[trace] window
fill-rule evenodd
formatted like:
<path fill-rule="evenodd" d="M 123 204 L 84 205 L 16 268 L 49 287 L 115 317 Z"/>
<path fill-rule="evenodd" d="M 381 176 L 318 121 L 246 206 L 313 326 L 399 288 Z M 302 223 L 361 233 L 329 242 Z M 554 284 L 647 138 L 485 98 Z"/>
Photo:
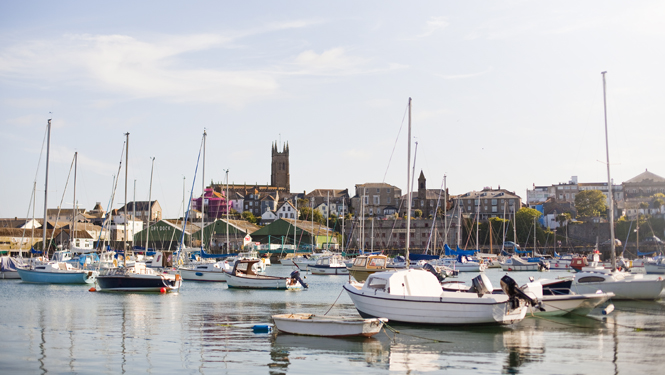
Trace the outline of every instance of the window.
<path fill-rule="evenodd" d="M 475 199 L 474 202 L 476 206 L 479 206 L 480 204 L 480 199 Z"/>
<path fill-rule="evenodd" d="M 492 212 L 495 213 L 497 212 L 497 207 L 496 206 L 492 206 Z"/>
<path fill-rule="evenodd" d="M 377 188 L 376 191 L 376 193 L 380 193 L 380 188 Z"/>
<path fill-rule="evenodd" d="M 491 204 L 493 205 L 497 205 L 497 199 L 492 199 Z"/>
<path fill-rule="evenodd" d="M 368 201 L 369 197 L 368 196 L 364 196 L 364 204 L 367 205 L 369 204 L 369 199 Z"/>
<path fill-rule="evenodd" d="M 389 195 L 387 198 L 387 204 L 390 204 L 391 203 L 391 199 Z"/>
<path fill-rule="evenodd" d="M 386 193 L 390 193 L 391 188 L 390 190 L 390 188 L 386 188 Z"/>
<path fill-rule="evenodd" d="M 373 199 L 373 204 L 375 205 L 379 205 L 380 203 L 380 196 L 374 196 Z"/>

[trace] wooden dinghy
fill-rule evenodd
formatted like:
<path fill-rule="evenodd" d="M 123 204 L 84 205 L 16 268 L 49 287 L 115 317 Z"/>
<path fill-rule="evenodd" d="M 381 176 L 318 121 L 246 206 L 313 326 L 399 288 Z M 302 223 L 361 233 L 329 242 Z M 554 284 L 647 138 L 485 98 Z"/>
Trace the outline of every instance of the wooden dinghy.
<path fill-rule="evenodd" d="M 360 317 L 332 316 L 308 314 L 309 313 L 296 313 L 294 314 L 287 314 L 273 315 L 272 318 L 276 327 L 282 332 L 301 335 L 338 337 L 351 336 L 360 336 L 369 337 L 379 333 L 384 323 L 389 320 L 385 318 L 380 318 L 364 319 Z"/>

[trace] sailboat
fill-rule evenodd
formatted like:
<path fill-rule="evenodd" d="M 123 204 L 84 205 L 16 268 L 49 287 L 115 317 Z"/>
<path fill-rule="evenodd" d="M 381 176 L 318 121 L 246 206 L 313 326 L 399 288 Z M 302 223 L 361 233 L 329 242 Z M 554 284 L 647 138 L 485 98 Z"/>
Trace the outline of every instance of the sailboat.
<path fill-rule="evenodd" d="M 218 262 L 205 262 L 189 263 L 179 267 L 180 274 L 184 280 L 215 282 L 227 282 L 226 274 L 232 270 L 232 268 L 227 261 Z M 207 133 L 204 130 L 203 139 L 203 159 L 202 182 L 201 210 L 202 216 L 201 229 L 199 233 L 201 233 L 201 244 L 200 255 L 205 254 L 204 245 L 204 237 L 205 226 L 204 222 L 205 212 L 205 160 L 206 154 L 205 150 Z M 212 237 L 216 221 L 211 224 L 213 229 L 210 235 Z M 227 218 L 227 237 L 228 235 L 228 216 Z"/>
<path fill-rule="evenodd" d="M 665 280 L 660 279 L 645 279 L 643 274 L 634 274 L 617 271 L 616 251 L 615 248 L 616 243 L 614 229 L 614 210 L 612 186 L 612 181 L 610 173 L 609 148 L 607 124 L 606 85 L 605 76 L 606 72 L 602 72 L 605 128 L 606 154 L 607 169 L 609 192 L 609 214 L 610 236 L 610 248 L 612 269 L 596 269 L 592 271 L 583 271 L 575 274 L 570 289 L 579 294 L 589 293 L 593 293 L 597 290 L 601 290 L 605 292 L 611 292 L 615 294 L 614 299 L 640 299 L 651 300 L 658 299 L 665 285 Z"/>
<path fill-rule="evenodd" d="M 75 269 L 71 263 L 55 260 L 44 264 L 39 264 L 35 265 L 31 268 L 17 268 L 18 274 L 23 282 L 45 284 L 89 284 L 94 282 L 98 274 L 98 271 Z M 47 143 L 46 166 L 45 189 L 44 211 L 43 240 L 43 245 L 46 249 L 46 236 L 48 185 L 48 180 L 51 120 L 49 118 L 47 128 Z"/>
<path fill-rule="evenodd" d="M 425 270 L 409 269 L 409 242 L 411 201 L 410 197 L 411 121 L 411 98 L 409 98 L 409 112 L 407 174 L 407 189 L 408 205 L 406 247 L 407 268 L 403 270 L 372 273 L 363 284 L 351 281 L 343 286 L 350 297 L 360 315 L 365 318 L 387 318 L 392 321 L 421 324 L 450 325 L 461 324 L 511 324 L 523 320 L 527 311 L 527 305 L 537 302 L 522 293 L 514 280 L 505 275 L 500 281 L 505 294 L 494 294 L 489 278 L 484 273 L 474 279 L 474 293 L 463 293 L 443 291 L 440 282 L 434 274 Z"/>
<path fill-rule="evenodd" d="M 128 222 L 127 209 L 127 204 L 125 203 L 125 236 L 123 258 L 123 267 L 111 268 L 107 269 L 104 274 L 100 274 L 97 278 L 97 283 L 101 291 L 140 292 L 163 292 L 178 291 L 182 283 L 182 281 L 179 274 L 175 274 L 161 273 L 154 269 L 146 267 L 145 263 L 137 262 L 132 266 L 127 266 L 127 226 Z M 128 150 L 129 148 L 129 133 L 126 133 L 125 176 L 125 202 L 127 201 Z"/>

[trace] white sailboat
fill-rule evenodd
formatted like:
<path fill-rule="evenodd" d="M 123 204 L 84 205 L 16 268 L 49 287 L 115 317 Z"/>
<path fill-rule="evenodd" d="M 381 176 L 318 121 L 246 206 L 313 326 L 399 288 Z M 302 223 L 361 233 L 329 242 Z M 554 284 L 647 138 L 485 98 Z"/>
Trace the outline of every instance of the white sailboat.
<path fill-rule="evenodd" d="M 56 260 L 46 264 L 36 265 L 30 268 L 18 268 L 17 271 L 20 277 L 23 282 L 45 284 L 87 284 L 94 283 L 98 273 L 97 271 L 76 269 L 70 263 Z M 49 157 L 50 147 L 50 140 L 51 120 L 49 118 L 47 128 L 47 143 L 46 166 L 45 189 L 44 214 L 43 237 L 43 245 L 46 251 L 46 238 L 47 208 L 48 186 Z"/>
<path fill-rule="evenodd" d="M 137 262 L 131 267 L 127 266 L 127 226 L 128 222 L 127 209 L 127 204 L 125 203 L 125 236 L 123 259 L 123 267 L 107 269 L 97 277 L 97 283 L 101 291 L 132 292 L 163 292 L 178 291 L 182 283 L 182 281 L 179 274 L 173 274 L 163 273 L 151 268 L 146 267 L 145 263 Z M 125 202 L 127 201 L 127 181 L 128 163 L 129 133 L 126 133 L 125 176 Z"/>
<path fill-rule="evenodd" d="M 577 293 L 592 293 L 597 290 L 601 290 L 605 292 L 611 292 L 615 294 L 614 299 L 644 299 L 649 300 L 658 299 L 665 285 L 665 280 L 659 279 L 646 279 L 643 274 L 633 274 L 617 271 L 616 263 L 616 258 L 614 224 L 614 211 L 612 185 L 612 181 L 610 173 L 609 146 L 607 124 L 606 85 L 605 76 L 606 72 L 602 72 L 603 82 L 603 93 L 605 128 L 606 154 L 607 171 L 609 191 L 609 214 L 610 236 L 610 250 L 612 269 L 610 270 L 600 269 L 592 271 L 584 271 L 576 273 L 572 281 L 571 289 Z"/>
<path fill-rule="evenodd" d="M 476 293 L 451 292 L 443 291 L 440 283 L 435 275 L 425 270 L 409 269 L 408 256 L 411 201 L 410 197 L 411 119 L 411 98 L 409 98 L 409 116 L 407 178 L 407 193 L 408 205 L 406 247 L 407 270 L 371 273 L 363 284 L 351 281 L 343 286 L 346 290 L 360 315 L 365 318 L 387 318 L 391 321 L 422 324 L 450 325 L 461 324 L 511 324 L 523 320 L 527 311 L 527 303 L 534 303 L 531 299 L 523 295 L 512 279 L 505 275 L 500 282 L 506 294 L 493 294 L 490 281 L 484 274 L 473 280 Z"/>

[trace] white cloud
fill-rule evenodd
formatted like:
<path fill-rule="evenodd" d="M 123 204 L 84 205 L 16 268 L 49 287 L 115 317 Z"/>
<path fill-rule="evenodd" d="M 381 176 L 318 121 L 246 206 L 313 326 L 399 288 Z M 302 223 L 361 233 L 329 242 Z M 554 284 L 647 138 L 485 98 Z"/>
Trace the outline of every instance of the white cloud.
<path fill-rule="evenodd" d="M 123 35 L 69 35 L 53 40 L 42 40 L 22 43 L 6 48 L 0 52 L 0 75 L 13 80 L 20 79 L 53 85 L 76 85 L 91 90 L 106 90 L 136 97 L 161 97 L 174 101 L 220 102 L 233 105 L 242 105 L 256 97 L 274 94 L 279 87 L 273 75 L 261 71 L 190 68 L 180 67 L 177 63 L 182 54 L 224 47 L 232 38 L 210 34 L 188 36 L 164 37 L 159 40 L 150 42 Z"/>
<path fill-rule="evenodd" d="M 435 32 L 443 29 L 450 25 L 449 24 L 444 17 L 431 17 L 427 22 L 424 32 L 418 35 L 417 34 L 417 38 L 423 38 L 431 36 Z"/>
<path fill-rule="evenodd" d="M 443 79 L 450 80 L 463 79 L 476 77 L 484 75 L 493 71 L 493 67 L 491 67 L 487 69 L 487 70 L 479 72 L 463 74 L 451 75 L 447 75 L 437 74 L 435 75 Z"/>

